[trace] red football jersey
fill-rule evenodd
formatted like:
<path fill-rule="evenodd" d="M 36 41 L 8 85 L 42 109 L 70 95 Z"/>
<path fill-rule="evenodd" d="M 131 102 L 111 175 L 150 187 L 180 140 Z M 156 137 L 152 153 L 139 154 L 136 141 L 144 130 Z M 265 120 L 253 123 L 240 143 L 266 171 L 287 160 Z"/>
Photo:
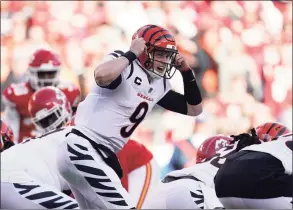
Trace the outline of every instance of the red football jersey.
<path fill-rule="evenodd" d="M 28 109 L 28 102 L 30 98 L 35 91 L 35 90 L 31 88 L 29 82 L 25 82 L 21 83 L 16 83 L 18 84 L 13 83 L 8 86 L 3 92 L 3 96 L 7 103 L 6 105 L 10 106 L 14 106 L 15 108 L 18 112 L 20 116 L 20 123 L 18 143 L 27 138 L 34 137 L 37 133 L 36 134 L 36 129 L 33 123 L 32 122 Z M 69 99 L 72 104 L 77 101 L 79 102 L 80 100 L 80 91 L 75 90 L 79 88 L 72 84 L 68 85 L 61 84 L 57 86 L 64 92 L 67 97 L 69 94 Z"/>
<path fill-rule="evenodd" d="M 72 83 L 62 83 L 58 85 L 58 88 L 62 90 L 67 97 L 72 107 L 75 108 L 77 107 L 81 99 L 81 94 L 80 90 L 77 86 Z"/>
<path fill-rule="evenodd" d="M 135 141 L 130 139 L 125 145 L 118 153 L 117 155 L 121 165 L 121 167 L 123 171 L 123 178 L 122 176 L 121 182 L 123 186 L 127 191 L 128 189 L 128 174 L 134 170 L 150 162 L 153 157 L 152 153 L 143 145 Z"/>
<path fill-rule="evenodd" d="M 16 83 L 18 84 L 13 83 L 8 86 L 3 92 L 3 96 L 7 102 L 6 106 L 14 106 L 17 111 L 18 111 L 20 118 L 19 132 L 18 137 L 18 142 L 16 143 L 20 143 L 23 139 L 28 138 L 33 136 L 33 132 L 35 129 L 35 127 L 32 122 L 30 116 L 28 109 L 28 102 L 34 91 L 28 82 L 25 82 L 21 83 Z"/>

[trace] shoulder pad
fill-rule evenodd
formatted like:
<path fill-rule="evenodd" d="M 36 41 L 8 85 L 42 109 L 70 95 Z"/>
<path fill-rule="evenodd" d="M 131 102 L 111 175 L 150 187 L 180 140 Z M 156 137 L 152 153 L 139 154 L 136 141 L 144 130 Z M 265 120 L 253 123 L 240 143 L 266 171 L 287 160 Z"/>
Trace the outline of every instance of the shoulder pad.
<path fill-rule="evenodd" d="M 28 95 L 30 91 L 26 83 L 11 83 L 3 92 L 3 97 L 4 101 L 11 105 L 18 102 L 18 98 Z"/>
<path fill-rule="evenodd" d="M 76 107 L 79 103 L 81 100 L 81 93 L 79 89 L 75 84 L 71 83 L 67 83 L 67 84 L 59 86 L 58 86 L 61 91 L 65 94 L 71 105 L 71 106 Z"/>
<path fill-rule="evenodd" d="M 124 54 L 124 52 L 120 50 L 115 50 L 105 56 L 100 63 L 100 64 L 110 60 L 115 59 L 119 57 Z"/>
<path fill-rule="evenodd" d="M 74 83 L 68 82 L 63 82 L 59 83 L 57 87 L 62 90 L 67 89 L 70 91 L 75 90 L 73 89 L 78 89 L 76 85 Z"/>

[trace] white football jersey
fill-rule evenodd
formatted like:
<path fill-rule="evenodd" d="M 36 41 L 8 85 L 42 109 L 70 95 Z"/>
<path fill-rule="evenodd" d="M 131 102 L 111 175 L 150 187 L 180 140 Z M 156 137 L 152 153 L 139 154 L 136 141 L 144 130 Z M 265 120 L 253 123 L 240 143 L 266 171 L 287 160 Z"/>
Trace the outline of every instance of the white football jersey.
<path fill-rule="evenodd" d="M 243 150 L 257 151 L 267 153 L 273 156 L 281 161 L 285 170 L 285 173 L 290 174 L 292 174 L 292 139 L 292 134 L 286 134 L 273 141 L 267 142 L 260 144 L 256 145 L 252 145 L 244 148 Z"/>
<path fill-rule="evenodd" d="M 97 85 L 92 89 L 85 99 L 78 106 L 75 120 L 76 128 L 93 140 L 106 146 L 115 152 L 118 152 L 125 144 L 133 132 L 139 124 L 153 108 L 155 105 L 171 88 L 169 81 L 161 78 L 149 82 L 147 75 L 143 70 L 138 61 L 134 61 L 133 65 L 129 65 L 122 73 L 122 82 L 117 88 L 113 89 L 103 88 Z M 105 60 L 118 58 L 118 51 L 113 51 Z"/>
<path fill-rule="evenodd" d="M 228 155 L 232 154 L 235 150 L 238 142 L 234 143 L 236 144 L 231 144 L 217 151 L 215 155 L 211 158 L 205 162 L 193 165 L 193 166 L 187 168 L 183 168 L 183 169 L 170 172 L 167 176 L 177 177 L 192 176 L 198 179 L 208 186 L 214 188 L 214 178 L 218 170 L 224 163 Z"/>
<path fill-rule="evenodd" d="M 61 143 L 65 140 L 65 134 L 69 132 L 73 128 L 68 127 L 63 129 L 57 129 L 35 138 L 28 139 L 20 144 L 17 144 L 1 153 L 1 182 L 17 183 L 21 183 L 24 177 L 20 176 L 20 172 L 24 172 L 23 174 L 27 175 L 41 182 L 52 186 L 61 191 L 66 190 L 70 190 L 66 182 L 59 174 L 56 162 L 57 153 Z"/>

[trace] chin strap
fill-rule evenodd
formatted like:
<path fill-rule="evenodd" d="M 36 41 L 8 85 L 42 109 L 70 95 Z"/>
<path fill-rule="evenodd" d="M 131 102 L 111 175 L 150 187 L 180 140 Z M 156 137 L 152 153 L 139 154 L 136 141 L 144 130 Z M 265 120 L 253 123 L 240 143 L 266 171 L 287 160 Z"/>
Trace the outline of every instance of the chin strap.
<path fill-rule="evenodd" d="M 150 70 L 148 70 L 141 65 L 138 61 L 135 61 L 136 63 L 146 74 L 149 82 L 151 82 L 156 79 L 163 78 L 161 77 L 158 75 L 157 75 Z"/>

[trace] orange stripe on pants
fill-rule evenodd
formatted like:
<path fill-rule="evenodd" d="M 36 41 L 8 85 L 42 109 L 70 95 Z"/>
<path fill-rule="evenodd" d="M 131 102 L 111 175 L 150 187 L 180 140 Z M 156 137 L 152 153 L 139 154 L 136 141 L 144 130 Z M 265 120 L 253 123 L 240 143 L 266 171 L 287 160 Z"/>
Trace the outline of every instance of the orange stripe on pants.
<path fill-rule="evenodd" d="M 149 162 L 148 164 L 147 162 L 146 167 L 146 176 L 144 184 L 140 197 L 138 201 L 137 207 L 135 208 L 140 209 L 141 209 L 142 205 L 144 201 L 150 185 L 152 172 L 152 168 Z"/>

